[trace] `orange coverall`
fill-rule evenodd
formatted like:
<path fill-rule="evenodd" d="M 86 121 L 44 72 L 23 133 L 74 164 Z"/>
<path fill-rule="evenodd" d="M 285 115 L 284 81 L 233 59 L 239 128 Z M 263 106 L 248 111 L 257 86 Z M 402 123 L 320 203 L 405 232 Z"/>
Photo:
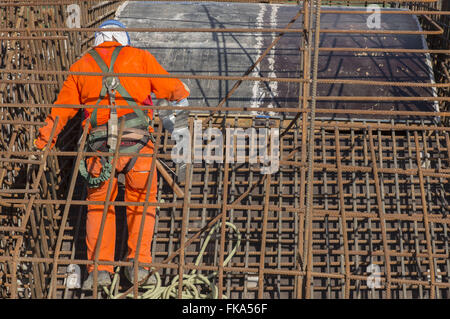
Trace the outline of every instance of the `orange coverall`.
<path fill-rule="evenodd" d="M 138 105 L 148 104 L 150 91 L 154 93 L 157 99 L 166 99 L 172 101 L 178 101 L 190 96 L 180 79 L 166 78 L 120 77 L 120 82 L 134 99 Z M 102 76 L 69 75 L 62 88 L 54 105 L 72 104 L 96 105 L 102 86 Z M 121 51 L 114 65 L 114 72 L 119 73 L 169 74 L 148 51 L 126 46 Z M 125 175 L 125 201 L 134 202 L 144 202 L 146 194 L 146 184 L 150 171 L 152 159 L 147 157 L 138 157 L 134 167 Z M 56 117 L 60 117 L 52 143 L 53 148 L 57 136 L 71 118 L 75 116 L 79 108 L 63 108 L 53 107 L 46 121 L 47 125 L 41 128 L 35 144 L 38 148 L 43 149 L 47 143 Z M 104 205 L 88 205 L 86 232 L 87 254 L 89 260 L 93 260 L 101 222 Z M 99 260 L 106 261 L 114 261 L 115 241 L 115 213 L 114 206 L 110 206 L 108 210 L 99 253 Z M 128 242 L 128 259 L 135 258 L 135 254 L 143 210 L 143 206 L 127 206 Z M 151 255 L 150 251 L 155 219 L 155 207 L 150 205 L 147 209 L 144 228 L 138 260 L 147 263 L 151 263 Z M 110 200 L 114 201 L 117 195 L 117 177 L 103 183 L 97 188 L 88 188 L 87 201 L 105 201 L 109 181 L 113 183 L 113 189 Z M 89 54 L 85 54 L 82 58 L 72 65 L 69 71 L 76 72 L 102 72 L 95 61 Z M 107 65 L 110 64 L 112 52 L 116 46 L 121 46 L 118 42 L 111 41 L 103 43 L 95 48 Z M 99 157 L 89 157 L 86 164 L 88 172 L 94 176 L 98 176 L 102 170 Z M 107 122 L 109 118 L 109 110 L 104 107 L 97 110 L 97 125 L 101 125 Z M 155 168 L 149 196 L 149 202 L 156 202 L 157 184 L 157 176 Z M 126 165 L 131 158 L 122 156 L 117 161 L 116 169 L 119 173 Z M 153 153 L 154 146 L 151 141 L 141 150 L 141 153 Z M 118 117 L 134 111 L 133 109 L 117 108 Z M 128 105 L 117 91 L 116 98 L 116 105 Z M 109 265 L 99 265 L 97 269 L 113 272 L 113 267 Z M 99 105 L 109 105 L 108 95 L 101 101 Z M 85 115 L 91 115 L 93 108 L 84 108 Z M 88 273 L 93 270 L 94 265 L 87 265 Z M 150 110 L 149 117 L 153 117 Z"/>

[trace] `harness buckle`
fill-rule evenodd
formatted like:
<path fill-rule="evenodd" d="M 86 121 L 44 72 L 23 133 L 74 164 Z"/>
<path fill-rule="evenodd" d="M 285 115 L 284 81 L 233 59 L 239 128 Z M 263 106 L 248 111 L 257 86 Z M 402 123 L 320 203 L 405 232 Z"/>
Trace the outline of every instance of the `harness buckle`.
<path fill-rule="evenodd" d="M 103 84 L 108 90 L 108 92 L 112 90 L 114 90 L 119 86 L 120 82 L 117 76 L 104 76 L 103 79 Z"/>
<path fill-rule="evenodd" d="M 115 95 L 117 87 L 120 85 L 120 80 L 115 76 L 107 76 L 103 77 L 103 86 L 107 89 L 109 97 L 110 97 L 110 103 L 111 105 L 115 105 Z"/>

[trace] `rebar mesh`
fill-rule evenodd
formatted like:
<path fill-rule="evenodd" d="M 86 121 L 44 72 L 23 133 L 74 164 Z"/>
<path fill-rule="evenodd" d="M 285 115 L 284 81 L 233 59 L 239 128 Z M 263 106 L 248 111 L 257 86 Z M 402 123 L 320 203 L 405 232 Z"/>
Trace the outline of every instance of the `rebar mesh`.
<path fill-rule="evenodd" d="M 223 132 L 228 128 L 279 129 L 280 168 L 272 174 L 261 173 L 261 162 L 250 163 L 250 145 L 243 163 L 228 162 L 187 164 L 186 181 L 178 181 L 173 173 L 179 169 L 170 159 L 174 143 L 156 117 L 155 124 L 156 140 L 154 157 L 166 165 L 158 170 L 157 216 L 152 247 L 153 262 L 150 266 L 156 267 L 165 286 L 176 276 L 186 276 L 193 268 L 204 274 L 218 273 L 213 277 L 218 289 L 218 297 L 245 298 L 450 298 L 449 222 L 450 129 L 447 125 L 449 76 L 448 72 L 449 36 L 447 3 L 436 1 L 378 2 L 385 7 L 401 7 L 418 16 L 429 47 L 422 52 L 430 55 L 436 83 L 374 83 L 361 79 L 350 80 L 348 85 L 387 85 L 436 87 L 436 96 L 415 96 L 408 99 L 437 101 L 439 112 L 316 109 L 314 102 L 335 98 L 318 94 L 312 88 L 331 80 L 314 77 L 319 48 L 313 37 L 299 36 L 298 62 L 302 71 L 298 78 L 261 78 L 249 76 L 258 61 L 239 77 L 179 75 L 180 78 L 230 82 L 228 94 L 217 106 L 190 105 L 189 131 L 194 136 L 194 121 L 202 121 L 203 128 L 215 128 Z M 113 17 L 122 1 L 48 1 L 44 3 L 35 0 L 26 3 L 18 1 L 2 2 L 0 6 L 1 69 L 0 140 L 0 297 L 5 298 L 88 298 L 106 297 L 95 287 L 92 294 L 66 287 L 67 265 L 109 264 L 98 260 L 87 261 L 85 241 L 86 184 L 78 174 L 78 162 L 87 155 L 77 143 L 87 136 L 79 124 L 80 116 L 75 117 L 59 137 L 56 148 L 42 152 L 31 152 L 31 145 L 68 72 L 70 65 L 91 47 L 94 29 L 104 20 Z M 260 112 L 289 113 L 290 117 L 273 117 L 269 120 L 259 119 L 247 105 L 229 107 L 229 114 L 222 106 L 243 81 L 294 81 L 299 88 L 298 107 L 276 108 L 260 108 Z M 360 3 L 349 1 L 304 1 L 292 5 L 294 15 L 300 7 L 301 27 L 289 30 L 306 35 L 318 34 L 322 31 L 317 23 L 317 9 L 328 4 L 348 6 Z M 125 205 L 153 205 L 142 203 L 123 203 L 123 184 L 117 200 L 106 204 L 116 205 L 118 226 L 114 266 L 131 265 L 123 260 L 126 249 Z M 187 28 L 176 30 L 148 28 L 129 32 L 262 32 L 289 33 L 287 27 L 270 30 Z M 67 5 L 77 3 L 81 11 L 81 29 L 67 28 Z M 357 119 L 339 121 L 315 117 L 332 112 L 347 114 L 368 114 L 377 120 Z M 224 222 L 233 223 L 241 235 L 239 246 L 228 264 L 222 265 L 239 238 Z M 121 279 L 119 290 L 134 293 L 143 291 Z M 368 96 L 336 96 L 337 100 L 368 101 Z M 194 264 L 207 237 L 209 242 L 199 266 Z M 385 99 L 389 102 L 406 97 L 391 96 Z M 173 183 L 181 190 L 183 196 L 177 196 Z M 215 225 L 220 226 L 208 239 L 208 234 Z M 369 53 L 368 48 L 347 48 Z M 209 144 L 205 139 L 201 146 L 203 152 Z M 177 285 L 177 296 L 181 297 L 182 287 Z M 152 106 L 156 110 L 172 107 Z M 312 200 L 308 204 L 308 186 Z M 32 160 L 31 154 L 42 156 Z M 270 50 L 260 53 L 263 58 Z"/>

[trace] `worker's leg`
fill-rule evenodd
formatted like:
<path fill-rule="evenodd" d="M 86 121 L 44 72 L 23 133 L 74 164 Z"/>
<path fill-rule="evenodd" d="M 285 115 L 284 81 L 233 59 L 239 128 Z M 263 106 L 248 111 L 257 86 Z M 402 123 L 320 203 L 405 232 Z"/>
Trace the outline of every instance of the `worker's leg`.
<path fill-rule="evenodd" d="M 126 174 L 125 202 L 145 202 L 147 184 L 150 174 L 152 159 L 147 157 L 138 157 L 134 167 Z M 128 236 L 128 259 L 134 259 L 136 251 L 144 206 L 136 206 L 128 205 L 127 210 Z M 146 210 L 145 219 L 142 238 L 139 250 L 139 255 L 138 259 L 140 262 L 151 263 L 151 244 L 154 231 L 155 216 L 156 206 L 148 206 Z M 156 203 L 157 183 L 157 172 L 155 165 L 149 195 L 148 202 L 152 203 Z M 140 153 L 148 153 L 152 151 L 146 146 Z"/>
<path fill-rule="evenodd" d="M 99 261 L 114 261 L 115 243 L 116 228 L 115 221 L 115 211 L 114 206 L 109 206 L 106 216 L 103 232 L 101 237 L 99 236 L 104 208 L 103 204 L 97 205 L 88 205 L 88 210 L 86 226 L 86 232 L 87 254 L 89 260 L 94 260 L 97 241 L 101 238 L 99 253 Z M 97 188 L 88 188 L 88 192 L 87 201 L 105 201 L 107 193 L 108 187 L 110 180 L 113 183 L 111 193 L 110 200 L 114 201 L 117 195 L 117 178 L 113 178 L 103 183 Z M 113 265 L 99 265 L 97 270 L 105 270 L 113 273 Z M 88 170 L 90 171 L 97 172 L 99 163 L 92 164 L 93 163 L 88 162 Z M 95 269 L 93 265 L 88 265 L 86 269 L 90 272 Z"/>

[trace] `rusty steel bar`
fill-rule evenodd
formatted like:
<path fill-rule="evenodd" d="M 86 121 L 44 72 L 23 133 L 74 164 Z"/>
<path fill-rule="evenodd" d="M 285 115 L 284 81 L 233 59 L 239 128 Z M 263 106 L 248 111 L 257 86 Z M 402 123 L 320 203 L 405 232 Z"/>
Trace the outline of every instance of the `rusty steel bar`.
<path fill-rule="evenodd" d="M 416 161 L 418 169 L 419 181 L 424 221 L 425 232 L 427 251 L 429 261 L 431 286 L 430 289 L 430 298 L 434 299 L 436 293 L 434 289 L 435 283 L 435 276 L 436 272 L 434 266 L 432 254 L 432 250 L 430 234 L 430 226 L 428 218 L 428 210 L 425 192 L 424 185 L 424 176 L 422 171 L 422 167 L 420 155 L 421 154 L 419 146 L 418 134 L 417 131 L 414 131 L 414 141 L 416 153 Z"/>
<path fill-rule="evenodd" d="M 191 191 L 190 187 L 191 175 L 191 169 L 192 165 L 189 161 L 186 165 L 186 169 L 185 173 L 186 175 L 185 186 L 184 191 L 185 195 L 183 199 L 182 219 L 180 241 L 181 241 L 180 246 L 180 254 L 179 258 L 180 258 L 178 271 L 179 275 L 178 292 L 178 298 L 181 299 L 182 295 L 184 268 L 186 266 L 185 257 L 185 252 L 186 242 L 185 244 L 186 234 L 188 233 L 187 229 L 188 225 L 187 220 L 190 207 L 190 195 Z M 190 131 L 192 132 L 192 121 L 189 122 Z"/>
<path fill-rule="evenodd" d="M 146 195 L 144 200 L 144 204 L 141 221 L 135 253 L 134 265 L 133 278 L 134 276 L 133 283 L 134 281 L 133 290 L 133 295 L 136 299 L 138 296 L 138 288 L 139 284 L 138 277 L 138 273 L 139 261 L 137 257 L 139 254 L 141 248 L 141 244 L 147 211 L 149 204 L 150 191 L 153 179 L 154 173 L 155 175 L 158 159 L 157 161 L 156 156 L 152 157 L 152 162 L 149 175 L 148 175 L 146 187 Z M 159 146 L 159 140 L 160 139 L 156 138 L 156 145 L 154 145 L 154 149 L 157 150 Z M 160 126 L 157 134 L 156 135 L 157 137 L 161 136 L 162 132 L 162 126 Z M 155 155 L 155 153 L 152 154 Z M 147 280 L 147 278 L 144 279 Z"/>
<path fill-rule="evenodd" d="M 56 130 L 55 129 L 57 124 L 59 120 L 59 117 L 55 117 L 55 127 L 51 131 L 49 141 L 46 146 L 42 154 L 41 160 L 33 163 L 27 163 L 30 164 L 39 164 L 39 169 L 37 174 L 36 179 L 33 183 L 32 188 L 34 193 L 31 197 L 23 218 L 22 225 L 19 231 L 24 233 L 32 209 L 33 203 L 36 197 L 34 190 L 38 189 L 41 176 L 44 172 L 44 166 L 47 160 L 49 153 L 51 142 Z"/>
<path fill-rule="evenodd" d="M 380 14 L 384 14 L 417 15 L 428 15 L 426 14 L 435 15 L 450 15 L 450 11 L 419 10 L 397 11 L 392 11 L 388 10 L 384 11 L 381 7 L 379 12 Z M 322 11 L 321 14 L 339 14 L 343 13 L 348 14 L 371 14 L 373 13 L 369 10 L 334 10 L 330 9 L 326 8 L 328 9 Z"/>
<path fill-rule="evenodd" d="M 305 275 L 305 273 L 301 271 L 281 269 L 270 269 L 266 268 L 265 271 L 268 274 L 289 274 L 293 275 L 300 274 Z M 17 261 L 28 262 L 47 263 L 51 263 L 52 258 L 38 257 L 19 257 Z M 231 271 L 247 271 L 250 269 L 254 269 L 253 271 L 257 273 L 259 271 L 258 267 L 258 263 L 254 263 L 252 267 L 241 267 L 237 266 L 233 267 L 224 267 L 224 271 L 228 272 Z M 145 267 L 171 268 L 174 269 L 178 268 L 178 264 L 170 264 L 153 262 L 151 263 L 144 263 L 140 264 Z M 95 261 L 75 259 L 71 260 L 65 259 L 61 259 L 60 264 L 64 264 L 75 263 L 81 265 L 92 265 Z M 99 261 L 99 265 L 128 266 L 133 265 L 133 263 L 129 261 Z M 213 270 L 218 270 L 218 266 L 211 266 L 203 265 L 196 266 L 192 263 L 188 263 L 184 266 L 188 269 Z M 416 256 L 422 258 L 428 258 L 428 253 L 421 253 L 417 254 L 413 252 L 409 253 L 393 253 L 392 256 L 401 256 L 411 258 Z M 322 250 L 315 249 L 314 254 L 323 255 L 328 253 L 343 254 L 343 250 L 335 249 L 331 250 L 327 249 L 320 249 Z M 356 251 L 349 251 L 349 254 L 364 256 L 370 255 L 370 252 Z M 446 258 L 448 254 L 432 254 L 432 258 Z M 7 261 L 11 258 L 7 256 L 1 256 L 0 261 Z M 374 252 L 374 256 L 382 256 L 384 253 L 380 251 Z M 337 278 L 345 278 L 345 274 L 339 274 L 335 273 L 331 275 L 340 276 Z M 434 285 L 439 286 L 438 281 Z M 444 283 L 448 287 L 450 283 Z M 355 275 L 350 275 L 351 279 Z M 329 273 L 325 272 L 323 273 L 327 274 Z"/>
<path fill-rule="evenodd" d="M 79 32 L 93 33 L 101 31 L 113 31 L 140 32 L 159 32 L 163 33 L 174 32 L 184 33 L 188 32 L 197 33 L 251 33 L 259 32 L 266 33 L 278 33 L 282 32 L 287 33 L 302 33 L 304 29 L 292 29 L 286 30 L 282 28 L 140 28 L 132 27 L 124 29 L 122 28 L 85 28 L 51 27 L 49 28 L 22 29 L 20 28 L 16 29 L 6 28 L 0 28 L 0 33 L 27 32 L 33 33 L 50 32 L 58 32 L 81 33 Z M 435 34 L 436 31 L 423 31 L 424 33 L 419 34 Z M 405 34 L 417 34 L 422 31 L 403 31 L 406 32 L 413 32 Z M 344 30 L 334 30 L 340 32 Z"/>
<path fill-rule="evenodd" d="M 305 12 L 303 22 L 305 30 L 308 30 L 308 37 L 302 36 L 300 47 L 305 49 L 300 52 L 300 65 L 303 70 L 303 77 L 304 83 L 300 85 L 299 92 L 298 109 L 307 108 L 310 94 L 310 84 L 305 80 L 309 80 L 310 72 L 312 48 L 311 44 L 312 38 L 312 33 L 310 23 L 313 10 L 311 10 L 311 0 L 304 1 Z M 296 269 L 301 270 L 305 270 L 307 257 L 304 254 L 304 235 L 305 219 L 304 215 L 300 215 L 296 214 L 297 218 L 294 229 L 298 233 L 294 235 L 297 241 L 297 251 L 298 257 L 296 260 Z M 300 193 L 296 207 L 303 209 L 305 208 L 306 168 L 306 164 L 307 156 L 306 151 L 302 151 L 300 160 L 305 167 L 298 168 L 300 175 L 299 177 L 296 171 L 295 178 L 295 187 Z M 293 125 L 297 124 L 302 126 L 301 135 L 301 144 L 302 150 L 306 150 L 307 146 L 307 114 L 298 112 L 294 118 L 280 135 L 280 139 L 285 136 Z M 299 299 L 302 298 L 304 291 L 304 282 L 307 279 L 303 276 L 297 276 L 295 282 L 295 297 Z M 296 129 L 294 135 L 297 137 L 294 143 L 298 146 L 298 134 Z M 298 161 L 298 155 L 296 152 L 295 157 Z"/>
<path fill-rule="evenodd" d="M 18 130 L 14 130 L 7 148 L 7 150 L 5 154 L 4 153 L 5 157 L 2 157 L 1 159 L 2 163 L 5 159 L 9 159 L 10 158 L 12 154 L 11 153 L 17 137 L 18 132 L 16 131 Z M 3 180 L 7 172 L 7 170 L 2 164 L 2 167 L 0 169 L 0 185 L 4 184 L 3 183 Z"/>
<path fill-rule="evenodd" d="M 7 7 L 19 7 L 43 5 L 55 5 L 74 4 L 84 0 L 60 0 L 57 2 L 19 2 L 13 3 L 9 2 L 5 3 L 0 3 L 0 6 Z M 380 10 L 380 14 L 393 14 L 416 15 L 450 15 L 450 11 L 426 10 L 393 11 L 387 10 L 386 11 Z M 328 8 L 320 13 L 322 14 L 339 14 L 343 13 L 348 14 L 372 14 L 372 12 L 365 10 L 333 10 Z M 256 0 L 200 0 L 195 2 L 203 1 L 208 2 L 224 2 L 247 3 L 259 3 L 262 1 Z M 389 1 L 381 0 L 375 0 L 371 3 L 398 3 L 405 2 L 412 3 L 416 1 L 419 2 L 425 2 L 434 3 L 438 0 L 428 0 L 423 1 L 419 0 L 412 0 L 414 1 L 404 0 Z M 287 3 L 292 3 L 288 0 L 271 0 L 270 3 L 274 4 Z M 361 0 L 348 1 L 348 2 L 361 3 L 367 3 Z M 156 0 L 133 0 L 136 1 L 158 1 Z M 174 2 L 183 0 L 170 0 Z M 118 0 L 117 2 L 123 2 L 122 0 Z M 323 1 L 327 3 L 331 1 Z"/>
<path fill-rule="evenodd" d="M 305 275 L 305 273 L 301 271 L 291 270 L 286 270 L 266 269 L 267 274 L 292 275 Z M 228 272 L 240 272 L 257 273 L 259 268 L 249 267 L 224 267 L 224 270 Z M 430 283 L 426 281 L 392 278 L 392 282 L 408 284 L 412 284 L 429 287 Z M 186 269 L 191 269 L 213 271 L 217 271 L 218 267 L 216 266 L 203 266 L 201 265 L 197 266 L 191 263 L 185 265 Z M 311 274 L 315 277 L 330 278 L 344 278 L 344 275 L 334 273 L 318 272 L 314 272 Z M 23 257 L 19 257 L 19 261 L 28 262 L 47 263 L 51 261 L 47 258 Z M 61 260 L 61 264 L 67 264 L 72 263 L 80 265 L 84 265 L 92 263 L 92 261 L 82 260 Z M 172 264 L 151 263 L 145 264 L 141 265 L 147 266 L 166 267 L 164 268 L 175 269 L 178 265 Z M 132 262 L 115 262 L 99 261 L 100 264 L 105 265 L 110 265 L 129 266 Z M 355 275 L 351 274 L 350 277 L 352 279 L 367 280 L 367 276 Z M 450 283 L 443 282 L 445 283 L 436 283 L 436 286 L 443 287 L 450 287 Z M 382 281 L 386 281 L 385 277 L 381 277 Z M 4 257 L 0 256 L 0 260 L 4 259 Z"/>
<path fill-rule="evenodd" d="M 413 280 L 405 279 L 398 279 L 394 278 L 391 282 L 397 283 L 401 283 L 429 287 L 430 285 L 428 281 Z M 224 270 L 230 272 L 240 272 L 257 273 L 258 269 L 249 267 L 248 268 L 240 267 L 225 267 Z M 267 269 L 267 274 L 294 275 L 304 275 L 304 272 L 298 271 L 293 271 L 285 270 L 279 271 L 272 269 Z M 341 274 L 332 273 L 314 272 L 311 274 L 315 277 L 324 278 L 332 278 L 337 279 L 345 277 Z M 217 270 L 217 266 L 196 266 L 192 264 L 187 264 L 186 267 L 188 269 L 205 270 L 212 271 Z M 46 262 L 44 258 L 29 258 L 23 257 L 19 260 L 28 261 L 32 260 L 36 262 Z M 172 269 L 178 267 L 175 265 L 165 265 L 154 263 L 150 264 L 144 264 L 147 266 L 152 266 L 152 265 L 161 267 L 172 268 Z M 367 280 L 368 277 L 359 275 L 350 275 L 350 279 L 361 280 Z M 450 287 L 450 283 L 436 283 L 436 286 L 443 287 Z M 88 262 L 84 260 L 76 260 L 75 262 L 78 264 L 88 264 Z M 121 263 L 117 262 L 122 266 L 122 265 L 126 266 L 130 263 L 122 262 Z M 103 264 L 108 265 L 112 264 L 112 262 L 100 262 Z M 383 277 L 381 277 L 382 282 L 387 280 Z"/>
<path fill-rule="evenodd" d="M 85 1 L 83 0 L 58 0 L 56 1 L 46 1 L 44 2 L 40 1 L 18 2 L 4 2 L 0 4 L 6 6 L 24 6 L 47 5 L 54 5 L 71 4 Z M 173 2 L 219 2 L 250 3 L 259 3 L 262 1 L 256 0 L 198 0 L 190 0 L 186 1 L 182 0 L 170 0 Z M 439 0 L 373 0 L 372 3 L 424 3 L 435 3 Z M 282 3 L 291 2 L 287 0 L 270 0 L 270 2 L 275 4 Z M 351 3 L 366 3 L 361 0 L 347 0 L 344 2 Z M 111 0 L 108 2 L 117 3 L 124 2 L 122 0 Z M 149 2 L 158 1 L 160 0 L 133 0 L 136 1 L 145 1 Z M 337 1 L 321 0 L 321 2 L 328 3 Z M 299 2 L 303 2 L 306 0 L 302 0 Z M 342 2 L 341 0 L 336 2 Z"/>
<path fill-rule="evenodd" d="M 68 37 L 66 36 L 0 36 L 0 41 L 13 40 L 43 40 L 47 41 L 54 40 L 68 40 Z"/>
<path fill-rule="evenodd" d="M 55 251 L 53 260 L 53 264 L 51 280 L 49 287 L 48 298 L 54 298 L 54 294 L 56 294 L 56 278 L 58 259 L 60 251 L 64 233 L 64 229 L 68 216 L 70 206 L 73 199 L 73 195 L 75 188 L 76 179 L 78 175 L 79 164 L 82 159 L 82 151 L 87 138 L 88 130 L 89 126 L 89 122 L 87 122 L 84 128 L 79 150 L 78 149 L 75 165 L 75 169 L 72 175 L 67 199 L 65 202 L 65 206 L 63 214 L 62 221 L 54 251 Z M 56 121 L 53 130 L 57 129 L 56 128 Z M 53 139 L 49 139 L 49 146 L 52 140 Z"/>
<path fill-rule="evenodd" d="M 222 206 L 222 212 L 220 215 L 221 226 L 220 239 L 220 247 L 219 262 L 218 285 L 218 298 L 221 299 L 223 298 L 223 281 L 224 271 L 225 249 L 225 235 L 226 227 L 227 211 L 229 208 L 228 204 L 229 184 L 229 165 L 227 161 L 224 165 L 223 189 Z"/>
<path fill-rule="evenodd" d="M 313 231 L 312 218 L 314 210 L 313 209 L 313 197 L 314 163 L 315 124 L 316 117 L 315 108 L 316 110 L 318 75 L 319 51 L 315 49 L 313 58 L 312 69 L 311 98 L 309 106 L 311 110 L 309 114 L 308 125 L 309 126 L 307 152 L 308 156 L 307 163 L 308 163 L 307 172 L 306 199 L 305 230 L 305 246 L 303 255 L 305 259 L 305 269 L 307 274 L 306 279 L 306 298 L 310 299 L 311 295 L 310 289 L 311 281 L 312 260 L 313 256 L 312 247 Z M 313 17 L 313 10 L 314 12 L 314 23 L 315 32 L 314 41 L 314 47 L 318 49 L 320 41 L 320 19 L 321 5 L 320 0 L 313 0 L 311 3 L 311 17 Z M 310 33 L 311 35 L 313 29 L 311 24 Z"/>
<path fill-rule="evenodd" d="M 429 168 L 427 169 L 422 169 L 423 175 L 440 178 L 446 178 L 450 177 L 450 169 L 433 169 Z M 378 170 L 383 173 L 397 174 L 404 175 L 409 175 L 418 173 L 418 169 L 389 168 L 379 168 Z M 343 171 L 348 172 L 358 171 L 363 172 L 368 172 L 372 170 L 371 166 L 362 166 L 342 165 L 341 167 Z M 332 164 L 325 164 L 317 163 L 314 169 L 316 171 L 320 171 L 325 170 L 333 172 L 337 170 L 336 166 Z M 300 167 L 305 167 L 308 165 L 292 161 L 282 159 L 278 162 L 282 165 Z M 233 204 L 240 202 L 249 192 L 247 191 L 242 195 L 242 197 L 235 201 Z M 259 181 L 252 186 L 262 183 L 264 178 Z M 34 193 L 34 191 L 19 191 L 25 193 Z M 83 155 L 94 154 L 94 153 L 83 152 Z M 164 155 L 164 157 L 170 158 L 170 155 Z M 12 192 L 5 191 L 5 194 Z M 131 155 L 123 153 L 129 157 Z M 139 157 L 140 153 L 135 156 Z M 151 157 L 150 155 L 145 157 Z M 28 163 L 25 160 L 24 163 Z M 102 155 L 98 153 L 97 155 Z"/>
<path fill-rule="evenodd" d="M 50 75 L 69 75 L 92 76 L 108 76 L 131 77 L 158 78 L 173 78 L 186 79 L 209 80 L 231 80 L 254 81 L 259 81 L 290 82 L 297 83 L 310 82 L 313 80 L 307 80 L 294 78 L 266 77 L 233 76 L 218 76 L 196 75 L 172 74 L 156 74 L 134 73 L 94 72 L 83 72 L 61 71 L 45 70 L 5 69 L 1 69 L 0 73 L 23 74 L 36 74 L 41 75 L 45 74 Z M 329 83 L 348 84 L 369 85 L 392 86 L 397 86 L 401 87 L 405 86 L 418 87 L 430 87 L 443 88 L 450 87 L 450 83 L 428 83 L 406 82 L 382 81 L 354 80 L 332 79 L 318 78 L 316 83 Z"/>
<path fill-rule="evenodd" d="M 392 220 L 399 219 L 407 221 L 423 221 L 423 217 L 417 214 L 410 215 L 400 214 L 390 214 L 385 216 L 385 220 Z M 280 206 L 270 205 L 270 210 L 277 211 L 294 212 L 300 214 L 304 214 L 306 210 L 291 206 Z M 349 219 L 354 218 L 375 218 L 378 216 L 374 213 L 372 213 L 353 211 L 347 211 L 346 215 Z M 265 205 L 245 205 L 239 204 L 237 205 L 227 205 L 226 209 L 257 210 L 262 210 Z M 339 216 L 339 210 L 330 209 L 326 210 L 316 208 L 314 213 L 319 216 L 324 215 Z M 212 209 L 217 209 L 221 207 L 221 205 L 207 204 L 189 204 L 190 208 L 197 209 L 201 209 L 205 208 Z M 450 218 L 446 216 L 429 216 L 428 218 L 434 222 L 445 224 L 450 224 Z M 143 206 L 145 203 L 137 202 L 135 203 L 131 202 L 123 203 L 125 202 L 111 202 L 110 206 Z M 182 208 L 182 203 L 153 204 L 149 202 L 149 205 L 154 206 L 158 205 L 161 208 Z M 74 201 L 70 204 L 77 206 L 91 204 L 98 204 L 102 202 L 90 201 Z M 48 204 L 66 203 L 63 201 L 41 200 L 36 203 L 37 205 Z M 8 203 L 16 202 L 17 203 L 25 203 L 25 200 L 9 200 Z M 217 215 L 213 221 L 216 222 L 221 215 Z M 402 205 L 401 208 L 406 209 L 408 205 Z M 212 226 L 208 224 L 206 228 L 210 228 Z"/>
<path fill-rule="evenodd" d="M 119 28 L 54 28 L 32 29 L 0 29 L 0 33 L 25 32 L 33 32 L 37 33 L 44 32 L 70 32 L 74 33 L 85 32 L 114 31 L 139 32 L 147 32 L 168 33 L 172 32 L 181 33 L 302 33 L 306 31 L 303 29 L 293 29 L 271 28 L 134 28 L 130 27 L 125 29 Z M 416 35 L 440 35 L 444 33 L 443 29 L 440 26 L 436 26 L 439 30 L 427 31 L 393 30 L 357 30 L 335 29 L 322 29 L 316 32 L 325 33 L 352 34 L 393 34 Z"/>
<path fill-rule="evenodd" d="M 47 159 L 52 139 L 55 133 L 56 125 L 59 121 L 59 117 L 55 117 L 55 126 L 51 129 L 50 137 L 40 163 L 38 172 L 32 186 L 32 189 L 38 189 L 41 175 L 43 174 L 44 170 L 44 166 Z M 12 260 L 13 269 L 12 270 L 12 281 L 11 294 L 13 299 L 17 299 L 17 279 L 16 281 L 17 269 L 16 267 L 17 263 L 17 259 L 19 255 L 21 246 L 23 241 L 23 233 L 19 238 L 17 242 Z M 28 205 L 25 211 L 25 214 L 22 221 L 22 225 L 19 227 L 18 231 L 22 233 L 26 230 L 26 226 L 30 215 L 33 208 L 33 203 L 36 197 L 36 194 L 32 194 L 28 202 Z"/>
<path fill-rule="evenodd" d="M 267 174 L 267 177 L 265 181 L 264 204 L 263 218 L 262 225 L 262 237 L 260 257 L 259 263 L 258 280 L 258 299 L 263 299 L 264 287 L 265 261 L 266 251 L 266 242 L 267 226 L 267 222 L 269 207 L 270 198 L 271 192 L 270 188 L 271 180 L 271 174 Z"/>
<path fill-rule="evenodd" d="M 345 266 L 345 286 L 345 291 L 344 295 L 346 299 L 350 298 L 350 281 L 349 277 L 350 273 L 349 246 L 348 239 L 348 232 L 346 222 L 346 215 L 344 195 L 343 180 L 342 175 L 341 162 L 341 158 L 340 137 L 338 128 L 335 128 L 336 148 L 336 155 L 337 177 L 339 188 L 339 198 L 341 217 L 341 225 L 343 237 L 344 254 Z"/>
<path fill-rule="evenodd" d="M 450 116 L 450 112 L 444 111 L 406 111 L 384 110 L 366 110 L 344 109 L 335 109 L 317 108 L 316 113 L 354 114 L 369 115 L 386 115 L 409 116 L 437 117 L 439 116 L 446 117 Z M 124 106 L 117 106 L 118 109 L 128 108 L 132 109 L 153 110 L 181 110 L 204 111 L 220 111 L 224 108 L 201 106 L 194 106 L 185 107 L 147 106 L 132 106 L 128 107 Z M 266 108 L 262 107 L 257 109 L 265 112 L 270 111 L 277 113 L 291 112 L 306 113 L 312 111 L 308 108 Z M 43 126 L 47 124 L 44 122 L 18 121 L 12 120 L 0 120 L 0 124 L 23 125 L 30 125 Z M 28 106 L 23 106 L 23 108 L 51 108 L 56 106 L 53 104 L 31 104 Z M 244 107 L 228 107 L 225 109 L 233 112 L 242 111 L 252 111 L 251 107 L 242 106 Z M 58 108 L 84 108 L 86 105 L 58 105 Z M 0 104 L 0 107 L 21 108 L 20 104 Z M 447 101 L 450 98 L 430 97 L 429 100 Z M 108 105 L 92 105 L 93 109 L 109 108 Z M 240 114 L 240 118 L 245 118 L 246 114 Z M 155 118 L 155 122 L 160 121 Z M 311 98 L 307 97 L 305 98 L 308 100 Z M 330 97 L 330 101 L 334 98 Z M 201 116 L 204 114 L 198 114 Z"/>
<path fill-rule="evenodd" d="M 98 263 L 101 244 L 105 227 L 106 221 L 111 199 L 110 198 L 112 193 L 115 176 L 117 165 L 119 158 L 119 153 L 120 147 L 116 147 L 113 158 L 111 166 L 112 166 L 111 176 L 107 182 L 108 183 L 106 197 L 105 196 L 104 206 L 99 232 L 97 238 L 95 249 L 94 259 L 93 290 L 93 298 L 97 299 L 97 295 Z M 117 138 L 117 144 L 115 145 L 120 145 L 121 140 L 123 135 L 122 136 L 125 126 L 125 120 L 122 118 L 120 121 L 118 133 Z"/>
<path fill-rule="evenodd" d="M 330 47 L 319 47 L 319 51 L 323 51 L 325 52 L 329 51 L 342 52 L 371 52 L 394 53 L 422 53 L 427 54 L 425 53 L 436 54 L 450 54 L 450 50 L 421 49 L 387 48 L 368 48 L 338 47 L 334 48 Z"/>
<path fill-rule="evenodd" d="M 391 272 L 390 251 L 387 245 L 385 214 L 384 204 L 381 198 L 381 193 L 379 177 L 379 172 L 376 159 L 374 143 L 373 138 L 372 128 L 368 126 L 368 135 L 371 158 L 372 171 L 374 178 L 375 182 L 375 186 L 377 201 L 377 206 L 379 214 L 380 221 L 380 225 L 382 232 L 383 239 L 382 239 L 385 264 L 385 270 L 387 278 L 387 298 L 390 299 L 391 297 L 391 289 L 390 285 L 391 281 Z"/>

